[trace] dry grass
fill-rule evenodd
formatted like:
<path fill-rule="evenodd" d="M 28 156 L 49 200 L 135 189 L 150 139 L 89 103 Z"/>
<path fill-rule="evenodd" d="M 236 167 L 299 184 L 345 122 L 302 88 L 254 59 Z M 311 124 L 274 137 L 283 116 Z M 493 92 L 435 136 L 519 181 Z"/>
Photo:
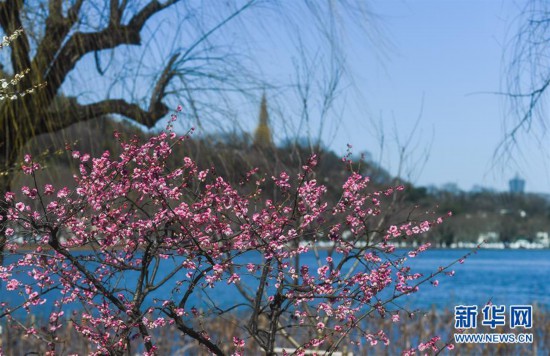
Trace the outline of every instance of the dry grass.
<path fill-rule="evenodd" d="M 427 341 L 434 335 L 442 336 L 442 342 L 452 342 L 454 331 L 454 315 L 450 312 L 437 312 L 433 310 L 427 313 L 414 315 L 412 318 L 404 317 L 400 323 L 393 323 L 388 319 L 375 318 L 365 321 L 361 328 L 372 331 L 385 330 L 391 342 L 388 346 L 381 344 L 371 346 L 366 344 L 354 345 L 348 339 L 338 350 L 351 352 L 355 355 L 398 355 L 403 350 Z M 467 355 L 550 355 L 550 312 L 537 309 L 533 316 L 533 329 L 525 331 L 534 335 L 534 344 L 468 344 L 456 345 L 453 351 L 444 350 L 441 354 Z M 44 355 L 50 348 L 48 343 L 33 336 L 25 336 L 23 330 L 9 327 L 4 319 L 1 324 L 3 331 L 0 339 L 2 351 L 7 355 Z M 210 354 L 195 341 L 171 327 L 155 330 L 153 338 L 159 349 L 159 355 L 206 355 Z M 246 315 L 233 316 L 202 321 L 197 327 L 208 330 L 213 340 L 231 340 L 232 336 L 245 337 L 245 332 L 241 327 L 246 324 Z M 71 354 L 88 355 L 94 348 L 73 329 L 70 320 L 58 333 L 59 341 L 55 346 L 55 355 L 67 355 Z M 245 355 L 261 355 L 262 351 L 253 340 L 247 340 Z M 142 351 L 139 340 L 130 341 L 131 348 L 127 355 L 135 355 Z M 510 333 L 509 329 L 492 329 L 479 327 L 475 332 L 485 332 L 490 333 L 499 332 Z M 222 350 L 229 355 L 234 351 L 233 344 L 220 344 Z M 287 330 L 298 342 L 310 336 L 305 334 L 300 335 L 292 330 Z M 278 346 L 293 347 L 288 343 L 281 339 Z M 29 318 L 26 323 L 30 325 L 34 318 Z"/>

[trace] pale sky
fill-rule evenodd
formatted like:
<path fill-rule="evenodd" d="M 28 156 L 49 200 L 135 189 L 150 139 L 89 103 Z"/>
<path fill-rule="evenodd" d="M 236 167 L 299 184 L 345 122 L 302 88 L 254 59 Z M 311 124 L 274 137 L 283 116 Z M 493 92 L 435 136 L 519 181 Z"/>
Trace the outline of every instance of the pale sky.
<path fill-rule="evenodd" d="M 493 93 L 503 91 L 506 60 L 504 50 L 514 34 L 514 20 L 519 14 L 521 5 L 513 1 L 488 0 L 474 1 L 376 1 L 373 6 L 385 28 L 394 48 L 388 55 L 389 60 L 383 63 L 370 62 L 371 66 L 360 73 L 363 93 L 369 114 L 385 122 L 393 120 L 403 129 L 402 134 L 405 138 L 420 115 L 416 137 L 420 147 L 411 155 L 422 154 L 422 147 L 429 147 L 429 158 L 422 171 L 412 172 L 417 184 L 442 184 L 448 182 L 457 183 L 461 189 L 469 190 L 475 184 L 508 190 L 508 180 L 518 172 L 527 180 L 527 191 L 550 192 L 550 181 L 537 147 L 524 144 L 524 157 L 532 158 L 519 165 L 504 165 L 493 160 L 494 151 L 504 135 L 503 119 L 508 111 L 504 98 Z M 352 142 L 363 147 L 361 133 L 350 125 L 347 131 Z M 392 153 L 392 147 L 388 147 L 385 157 L 388 166 L 395 170 L 397 158 Z M 358 56 L 353 64 L 357 72 L 361 66 L 361 60 Z M 391 129 L 393 124 L 387 123 L 386 128 Z"/>
<path fill-rule="evenodd" d="M 508 0 L 419 0 L 411 1 L 389 0 L 370 0 L 370 8 L 376 15 L 376 26 L 381 34 L 375 34 L 370 41 L 361 33 L 349 33 L 341 45 L 345 52 L 350 78 L 337 105 L 341 121 L 325 133 L 325 140 L 335 152 L 344 153 L 347 143 L 352 144 L 355 152 L 368 151 L 395 175 L 400 165 L 399 148 L 410 140 L 401 169 L 403 176 L 420 185 L 455 183 L 463 190 L 470 190 L 475 184 L 499 190 L 508 190 L 508 180 L 517 174 L 526 179 L 526 191 L 550 193 L 549 162 L 545 149 L 531 143 L 529 136 L 520 142 L 524 154 L 507 163 L 493 159 L 495 150 L 504 137 L 503 121 L 508 112 L 507 101 L 497 93 L 505 89 L 506 56 L 504 52 L 515 34 L 514 29 L 524 2 Z M 280 64 L 293 55 L 278 48 L 281 44 L 261 48 L 266 56 L 260 56 L 266 72 L 281 78 L 287 75 L 288 65 Z"/>
<path fill-rule="evenodd" d="M 412 179 L 420 185 L 454 183 L 466 191 L 476 184 L 503 190 L 508 190 L 508 180 L 518 173 L 527 180 L 526 187 L 528 191 L 550 193 L 548 170 L 538 147 L 523 142 L 524 157 L 517 157 L 521 164 L 504 164 L 493 159 L 494 152 L 504 135 L 503 119 L 508 112 L 505 98 L 494 93 L 503 91 L 507 61 L 504 52 L 514 33 L 514 20 L 519 14 L 521 5 L 513 1 L 488 0 L 476 1 L 427 1 L 376 1 L 372 7 L 379 15 L 392 46 L 384 63 L 369 60 L 367 69 L 361 65 L 361 55 L 353 59 L 353 67 L 362 84 L 361 89 L 369 116 L 384 123 L 389 141 L 394 124 L 404 129 L 399 134 L 403 143 L 418 120 L 418 126 L 413 140 L 411 156 Z M 359 130 L 351 123 L 345 127 L 350 140 L 356 146 L 373 151 L 362 137 L 368 130 L 369 123 L 366 119 Z M 394 172 L 398 164 L 397 147 L 388 141 L 382 162 Z M 418 162 L 427 149 L 429 156 L 422 169 Z"/>

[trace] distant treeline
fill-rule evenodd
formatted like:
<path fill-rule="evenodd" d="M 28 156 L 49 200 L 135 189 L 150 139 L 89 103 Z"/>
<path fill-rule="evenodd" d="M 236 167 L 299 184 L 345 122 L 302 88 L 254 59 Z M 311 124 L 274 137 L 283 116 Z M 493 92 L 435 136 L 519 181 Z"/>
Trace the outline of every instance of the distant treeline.
<path fill-rule="evenodd" d="M 440 216 L 452 211 L 453 217 L 429 233 L 427 238 L 435 243 L 476 242 L 481 235 L 505 242 L 511 242 L 519 238 L 534 241 L 538 233 L 550 231 L 550 204 L 544 197 L 533 194 L 515 194 L 491 192 L 448 192 L 444 190 L 429 192 L 427 188 L 415 186 L 392 177 L 386 170 L 372 162 L 359 160 L 351 164 L 343 162 L 342 157 L 324 148 L 313 149 L 320 156 L 316 179 L 327 186 L 329 200 L 338 201 L 341 186 L 350 169 L 371 177 L 371 187 L 373 191 L 404 183 L 406 188 L 395 205 L 391 219 L 400 224 L 413 216 L 420 219 L 426 211 Z M 271 177 L 284 170 L 296 178 L 301 167 L 312 153 L 312 149 L 288 141 L 282 146 L 257 146 L 248 134 L 198 135 L 175 147 L 176 151 L 174 165 L 181 164 L 177 160 L 189 155 L 199 164 L 201 169 L 215 169 L 216 173 L 238 186 L 246 177 L 246 173 L 258 167 L 255 179 L 265 178 L 263 195 L 276 199 L 276 191 Z M 54 134 L 40 136 L 32 140 L 25 151 L 37 158 L 46 169 L 41 179 L 52 181 L 59 185 L 73 186 L 73 174 L 78 170 L 78 161 L 73 159 L 66 149 L 68 144 L 73 149 L 99 156 L 108 149 L 114 157 L 120 153 L 120 149 L 113 135 L 114 130 L 120 132 L 122 138 L 136 136 L 141 140 L 146 140 L 149 134 L 128 122 L 103 118 L 77 124 Z M 17 173 L 14 177 L 14 188 L 32 184 L 25 176 Z"/>

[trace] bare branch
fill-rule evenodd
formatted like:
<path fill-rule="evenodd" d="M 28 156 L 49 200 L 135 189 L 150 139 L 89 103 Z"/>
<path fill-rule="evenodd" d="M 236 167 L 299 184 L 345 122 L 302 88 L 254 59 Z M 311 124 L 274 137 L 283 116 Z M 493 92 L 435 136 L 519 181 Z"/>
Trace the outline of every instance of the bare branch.
<path fill-rule="evenodd" d="M 149 106 L 149 111 L 152 112 L 159 106 L 162 108 L 161 100 L 165 97 L 166 93 L 166 89 L 171 79 L 177 74 L 173 66 L 179 56 L 179 52 L 173 55 L 172 55 L 165 68 L 161 74 L 156 84 L 152 94 Z"/>
<path fill-rule="evenodd" d="M 51 93 L 55 95 L 69 72 L 74 68 L 76 64 L 85 54 L 96 51 L 111 49 L 121 45 L 141 45 L 141 37 L 140 33 L 147 20 L 157 13 L 176 3 L 179 0 L 170 0 L 164 3 L 156 1 L 151 2 L 140 11 L 131 19 L 127 25 L 123 25 L 120 21 L 122 16 L 121 14 L 117 22 L 111 21 L 108 27 L 101 31 L 89 33 L 79 32 L 72 35 L 64 46 L 60 49 L 59 53 L 45 73 L 44 79 L 49 83 Z"/>
<path fill-rule="evenodd" d="M 111 0 L 110 3 L 110 11 L 109 26 L 116 26 L 121 23 L 123 8 L 119 7 L 118 2 L 118 0 Z"/>
<path fill-rule="evenodd" d="M 519 29 L 512 41 L 509 49 L 510 57 L 507 70 L 506 91 L 510 106 L 511 129 L 507 130 L 505 137 L 495 152 L 495 156 L 509 155 L 511 146 L 517 147 L 517 138 L 522 131 L 537 135 L 544 135 L 546 131 L 546 122 L 544 113 L 547 90 L 550 85 L 550 68 L 548 64 L 548 53 L 550 49 L 550 43 L 548 39 L 550 32 L 549 7 L 546 1 L 533 0 L 526 3 L 519 17 Z M 533 124 L 538 124 L 540 130 L 535 131 L 531 130 Z"/>
<path fill-rule="evenodd" d="M 80 122 L 90 120 L 108 114 L 118 114 L 131 119 L 149 128 L 153 127 L 160 118 L 167 114 L 169 110 L 167 106 L 159 102 L 155 104 L 154 111 L 146 111 L 136 104 L 128 102 L 122 99 L 111 99 L 85 105 L 77 104 L 62 112 L 51 114 L 50 119 L 53 129 L 57 130 L 67 126 L 72 123 Z"/>
<path fill-rule="evenodd" d="M 66 18 L 62 15 L 61 1 L 55 0 L 51 0 L 49 8 L 49 14 L 46 20 L 46 28 L 44 37 L 38 47 L 37 52 L 33 60 L 32 68 L 38 75 L 45 75 L 52 61 L 55 57 L 67 35 L 78 19 L 78 15 L 83 4 L 83 0 L 77 0 L 69 10 Z"/>
<path fill-rule="evenodd" d="M 63 112 L 57 113 L 52 113 L 48 116 L 51 122 L 61 128 L 65 127 L 72 122 L 80 122 L 92 119 L 109 114 L 118 114 L 130 118 L 143 125 L 149 128 L 153 127 L 157 121 L 167 114 L 169 110 L 167 106 L 162 101 L 166 94 L 166 88 L 171 80 L 176 74 L 173 66 L 180 54 L 176 52 L 170 59 L 158 79 L 151 96 L 149 103 L 149 107 L 147 111 L 143 110 L 140 106 L 122 99 L 110 99 L 86 105 L 82 105 L 74 103 L 66 108 Z M 70 122 L 65 121 L 70 120 Z"/>

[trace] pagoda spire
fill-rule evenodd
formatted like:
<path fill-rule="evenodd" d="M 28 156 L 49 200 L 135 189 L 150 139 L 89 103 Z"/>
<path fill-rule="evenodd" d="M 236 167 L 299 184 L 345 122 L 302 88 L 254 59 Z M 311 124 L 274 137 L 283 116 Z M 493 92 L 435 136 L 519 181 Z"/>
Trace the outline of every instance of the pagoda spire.
<path fill-rule="evenodd" d="M 253 145 L 257 147 L 267 148 L 272 147 L 273 143 L 272 144 L 271 131 L 269 125 L 269 116 L 267 108 L 267 101 L 265 93 L 262 96 L 259 115 L 259 122 L 257 127 L 255 131 Z"/>

